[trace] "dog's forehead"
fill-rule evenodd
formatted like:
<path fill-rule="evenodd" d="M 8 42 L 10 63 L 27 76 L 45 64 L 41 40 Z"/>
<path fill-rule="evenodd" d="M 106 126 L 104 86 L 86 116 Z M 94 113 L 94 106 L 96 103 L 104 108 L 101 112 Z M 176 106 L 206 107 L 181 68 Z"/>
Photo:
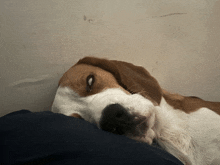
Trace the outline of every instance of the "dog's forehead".
<path fill-rule="evenodd" d="M 84 64 L 78 64 L 80 65 L 75 65 L 68 70 L 65 74 L 71 82 L 77 81 L 79 79 L 84 76 L 89 76 L 87 75 L 93 74 L 97 76 L 101 76 L 104 79 L 109 79 L 107 80 L 116 82 L 116 79 L 115 78 L 111 73 L 100 68 L 95 66 Z"/>
<path fill-rule="evenodd" d="M 122 89 L 125 93 L 130 94 L 130 93 L 121 87 L 118 83 L 116 79 L 113 75 L 113 74 L 107 71 L 95 66 L 84 64 L 77 64 L 72 67 L 67 71 L 64 74 L 61 78 L 59 82 L 59 86 L 68 87 L 81 96 L 87 96 L 93 94 L 98 93 L 105 89 L 112 88 L 118 88 Z M 91 75 L 93 75 L 95 78 L 95 85 L 93 86 L 93 90 L 90 92 L 86 92 L 87 81 L 87 77 Z"/>

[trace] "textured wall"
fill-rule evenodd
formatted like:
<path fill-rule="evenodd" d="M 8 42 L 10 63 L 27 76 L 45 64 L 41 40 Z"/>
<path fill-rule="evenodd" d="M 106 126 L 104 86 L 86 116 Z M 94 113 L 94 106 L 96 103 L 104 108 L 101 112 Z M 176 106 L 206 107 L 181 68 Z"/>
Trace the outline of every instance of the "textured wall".
<path fill-rule="evenodd" d="M 55 0 L 0 0 L 0 82 L 1 86 L 0 91 L 0 115 L 24 108 L 34 111 L 48 110 L 54 96 L 56 89 L 58 80 L 65 71 L 82 57 L 90 55 L 100 57 L 106 57 L 131 62 L 137 65 L 142 65 L 158 80 L 162 87 L 172 92 L 176 92 L 185 95 L 195 95 L 207 100 L 220 101 L 220 23 L 219 19 L 220 15 L 220 1 L 212 0 L 171 0 L 167 1 L 157 0 L 158 1 L 150 0 L 147 1 L 137 0 L 120 1 L 116 0 L 67 0 L 63 1 Z"/>

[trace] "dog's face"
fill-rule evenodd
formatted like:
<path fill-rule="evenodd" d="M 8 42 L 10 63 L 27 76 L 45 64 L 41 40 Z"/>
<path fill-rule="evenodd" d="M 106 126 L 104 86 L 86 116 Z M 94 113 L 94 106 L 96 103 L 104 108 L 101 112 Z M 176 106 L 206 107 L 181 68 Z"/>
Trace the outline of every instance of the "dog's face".
<path fill-rule="evenodd" d="M 64 74 L 59 83 L 59 87 L 56 94 L 52 107 L 52 111 L 75 117 L 80 118 L 95 124 L 102 129 L 114 133 L 127 136 L 133 139 L 145 142 L 151 144 L 155 136 L 153 128 L 155 124 L 155 115 L 156 111 L 159 107 L 155 106 L 156 101 L 152 101 L 152 97 L 147 98 L 141 95 L 142 91 L 135 93 L 132 90 L 132 94 L 118 83 L 115 76 L 111 73 L 98 67 L 86 64 L 77 64 L 71 68 Z M 135 81 L 131 79 L 130 81 Z"/>

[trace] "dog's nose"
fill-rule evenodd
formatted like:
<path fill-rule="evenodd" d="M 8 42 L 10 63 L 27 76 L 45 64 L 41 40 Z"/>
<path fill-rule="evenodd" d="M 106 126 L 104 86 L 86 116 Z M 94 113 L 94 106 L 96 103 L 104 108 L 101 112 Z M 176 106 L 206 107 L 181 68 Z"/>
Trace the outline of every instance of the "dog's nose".
<path fill-rule="evenodd" d="M 109 105 L 103 110 L 101 119 L 100 120 L 100 128 L 106 131 L 121 135 L 127 134 L 129 133 L 134 135 L 138 133 L 139 135 L 141 131 L 141 133 L 147 128 L 146 123 L 147 122 L 142 122 L 147 118 L 143 117 L 138 117 L 127 112 L 129 111 L 119 104 L 113 104 Z M 139 126 L 139 127 L 137 130 L 137 126 Z"/>
<path fill-rule="evenodd" d="M 100 121 L 100 125 L 101 129 L 117 134 L 121 134 L 120 135 L 124 134 L 132 127 L 132 123 L 130 122 L 134 119 L 132 117 L 127 111 L 124 107 L 119 104 L 112 104 L 110 105 L 109 105 L 103 110 L 101 119 Z"/>

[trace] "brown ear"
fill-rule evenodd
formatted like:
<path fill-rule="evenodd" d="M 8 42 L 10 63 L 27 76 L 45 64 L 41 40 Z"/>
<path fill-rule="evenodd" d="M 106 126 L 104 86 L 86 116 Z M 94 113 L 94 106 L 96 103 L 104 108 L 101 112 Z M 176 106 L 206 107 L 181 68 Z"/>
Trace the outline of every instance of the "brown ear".
<path fill-rule="evenodd" d="M 149 72 L 142 67 L 133 65 L 133 64 L 125 62 L 120 61 L 103 59 L 92 57 L 86 57 L 80 60 L 79 60 L 77 64 L 75 65 L 82 64 L 86 64 L 98 67 L 111 73 L 112 73 L 120 85 L 126 90 L 133 94 L 138 93 L 147 98 L 151 100 L 155 103 L 159 105 L 161 100 L 162 94 L 162 90 L 159 85 L 155 78 L 152 77 Z"/>

